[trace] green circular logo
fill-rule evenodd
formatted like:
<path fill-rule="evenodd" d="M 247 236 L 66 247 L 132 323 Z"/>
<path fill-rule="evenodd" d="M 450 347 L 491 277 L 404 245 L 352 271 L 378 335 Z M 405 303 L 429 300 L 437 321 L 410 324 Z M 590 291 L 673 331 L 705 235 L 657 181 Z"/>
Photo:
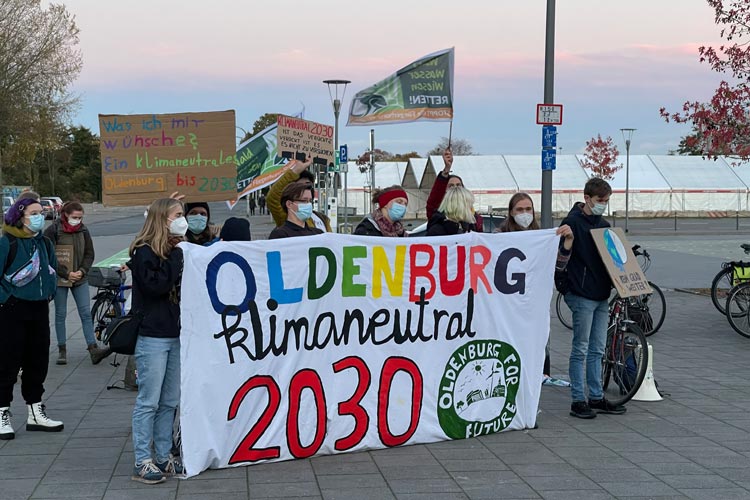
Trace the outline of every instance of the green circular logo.
<path fill-rule="evenodd" d="M 516 401 L 520 379 L 521 361 L 517 351 L 509 344 L 494 340 L 474 340 L 463 345 L 452 354 L 446 365 L 439 388 L 437 413 L 441 427 L 448 437 L 455 439 L 467 438 L 499 432 L 509 426 L 517 412 Z"/>

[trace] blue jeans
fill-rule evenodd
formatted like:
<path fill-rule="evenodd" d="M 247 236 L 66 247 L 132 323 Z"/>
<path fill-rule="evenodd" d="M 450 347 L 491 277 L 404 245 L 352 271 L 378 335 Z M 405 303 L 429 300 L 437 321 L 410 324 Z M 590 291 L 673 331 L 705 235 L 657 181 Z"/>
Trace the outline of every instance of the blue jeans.
<path fill-rule="evenodd" d="M 58 287 L 55 296 L 55 328 L 58 346 L 66 346 L 66 322 L 68 291 L 70 289 L 76 304 L 83 331 L 83 333 L 87 346 L 96 343 L 94 332 L 90 306 L 89 284 L 85 283 L 79 286 L 69 288 L 65 287 Z"/>
<path fill-rule="evenodd" d="M 179 338 L 158 338 L 139 336 L 135 350 L 135 356 L 138 379 L 138 392 L 133 412 L 132 425 L 135 464 L 141 464 L 146 460 L 155 458 L 158 463 L 168 459 L 172 446 L 172 433 L 176 407 L 179 403 L 180 393 L 180 349 Z M 152 457 L 150 444 L 153 440 L 156 457 Z"/>
<path fill-rule="evenodd" d="M 589 393 L 589 400 L 598 400 L 603 398 L 602 381 L 602 359 L 606 342 L 608 322 L 608 300 L 594 301 L 569 293 L 564 296 L 566 303 L 572 312 L 573 320 L 573 336 L 572 347 L 569 364 L 569 374 L 571 385 L 572 402 L 581 402 L 586 401 L 584 390 L 584 365 L 585 367 L 585 380 Z"/>

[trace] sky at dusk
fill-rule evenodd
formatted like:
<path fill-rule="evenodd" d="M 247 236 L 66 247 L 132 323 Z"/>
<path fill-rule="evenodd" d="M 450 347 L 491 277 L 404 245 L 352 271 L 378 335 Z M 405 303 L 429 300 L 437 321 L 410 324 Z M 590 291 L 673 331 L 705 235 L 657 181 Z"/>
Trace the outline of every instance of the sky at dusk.
<path fill-rule="evenodd" d="M 72 120 L 98 131 L 97 114 L 166 113 L 236 109 L 237 125 L 247 130 L 263 112 L 295 113 L 304 105 L 306 119 L 333 124 L 333 110 L 324 79 L 351 79 L 342 106 L 340 142 L 349 144 L 350 157 L 366 150 L 370 127 L 344 127 L 351 96 L 421 56 L 455 46 L 454 137 L 468 139 L 479 154 L 534 154 L 540 151 L 541 129 L 535 122 L 535 106 L 543 100 L 546 1 L 464 0 L 460 2 L 304 0 L 251 1 L 135 0 L 116 2 L 97 0 L 64 0 L 79 25 L 84 68 L 73 89 L 81 98 L 81 106 Z M 599 133 L 612 136 L 624 154 L 620 128 L 636 128 L 630 153 L 664 154 L 675 147 L 688 128 L 664 122 L 657 112 L 662 105 L 676 112 L 685 100 L 707 100 L 721 78 L 698 60 L 698 46 L 719 43 L 719 28 L 713 24 L 713 12 L 703 0 L 633 0 L 626 2 L 591 0 L 557 1 L 555 75 L 555 102 L 564 105 L 564 123 L 559 129 L 558 142 L 563 154 L 582 152 L 587 140 Z M 426 152 L 448 133 L 448 123 L 419 123 L 375 127 L 376 146 L 392 152 Z"/>

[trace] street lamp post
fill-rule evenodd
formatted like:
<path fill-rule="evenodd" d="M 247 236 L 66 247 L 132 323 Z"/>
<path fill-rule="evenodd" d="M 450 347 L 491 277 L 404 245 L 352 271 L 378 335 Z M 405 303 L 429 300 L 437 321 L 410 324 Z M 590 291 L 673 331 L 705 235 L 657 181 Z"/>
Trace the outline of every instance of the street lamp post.
<path fill-rule="evenodd" d="M 329 94 L 333 106 L 335 119 L 334 140 L 334 158 L 339 150 L 339 118 L 341 103 L 345 93 L 346 87 L 351 82 L 348 80 L 336 79 L 322 81 L 328 86 Z M 348 185 L 348 165 L 340 166 L 344 174 L 344 231 L 348 232 L 348 199 L 347 195 Z M 338 92 L 340 87 L 342 90 L 341 98 L 340 100 Z M 330 92 L 333 85 L 334 92 Z M 338 232 L 338 228 L 334 228 L 334 231 Z M 326 195 L 326 203 L 328 203 L 328 198 Z M 334 220 L 337 220 L 337 214 Z"/>
<path fill-rule="evenodd" d="M 620 129 L 626 144 L 626 177 L 625 200 L 625 232 L 628 233 L 629 211 L 629 154 L 632 137 L 636 129 L 632 128 L 624 128 Z"/>

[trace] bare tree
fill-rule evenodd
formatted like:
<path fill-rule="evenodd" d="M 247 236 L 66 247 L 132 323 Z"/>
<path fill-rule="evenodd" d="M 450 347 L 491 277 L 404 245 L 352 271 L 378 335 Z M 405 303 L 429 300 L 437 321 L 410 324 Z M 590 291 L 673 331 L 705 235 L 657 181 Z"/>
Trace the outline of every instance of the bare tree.
<path fill-rule="evenodd" d="M 463 139 L 453 138 L 450 142 L 451 151 L 454 156 L 462 156 L 474 154 L 473 147 L 468 140 Z M 448 147 L 449 139 L 448 137 L 442 137 L 439 143 L 432 149 L 428 151 L 427 156 L 440 155 Z"/>

